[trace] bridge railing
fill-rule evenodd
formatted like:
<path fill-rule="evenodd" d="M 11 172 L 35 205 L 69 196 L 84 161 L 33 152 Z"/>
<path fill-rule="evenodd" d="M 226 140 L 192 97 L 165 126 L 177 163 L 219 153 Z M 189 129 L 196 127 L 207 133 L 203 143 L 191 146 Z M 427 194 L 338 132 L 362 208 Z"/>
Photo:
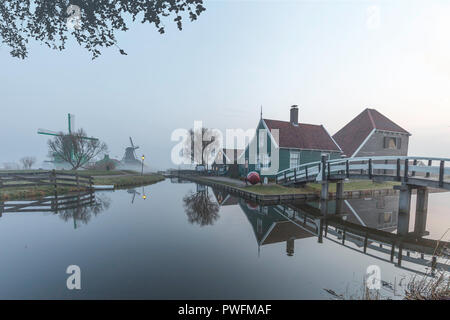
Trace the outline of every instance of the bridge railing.
<path fill-rule="evenodd" d="M 450 159 L 446 158 L 416 157 L 402 157 L 389 156 L 385 157 L 370 157 L 350 158 L 330 160 L 325 163 L 317 162 L 310 163 L 280 171 L 275 178 L 277 183 L 284 184 L 317 180 L 356 178 L 360 177 L 366 179 L 371 179 L 377 177 L 390 177 L 391 180 L 398 181 L 407 181 L 411 178 L 417 179 L 430 180 L 438 182 L 438 187 L 443 187 L 445 183 L 449 182 L 450 174 Z"/>
<path fill-rule="evenodd" d="M 301 165 L 281 171 L 276 175 L 276 183 L 295 182 L 301 180 L 309 180 L 314 179 L 320 173 L 323 164 L 319 161 L 317 162 L 313 162 Z"/>

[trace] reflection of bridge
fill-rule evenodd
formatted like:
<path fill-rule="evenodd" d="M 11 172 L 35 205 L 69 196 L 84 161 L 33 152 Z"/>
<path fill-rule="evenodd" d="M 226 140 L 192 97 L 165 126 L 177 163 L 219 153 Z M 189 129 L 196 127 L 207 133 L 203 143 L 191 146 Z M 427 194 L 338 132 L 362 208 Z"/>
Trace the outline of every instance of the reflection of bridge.
<path fill-rule="evenodd" d="M 318 181 L 322 184 L 321 199 L 327 201 L 329 183 L 336 183 L 336 199 L 343 199 L 344 179 L 352 179 L 356 180 L 367 179 L 377 181 L 394 181 L 401 182 L 401 185 L 393 187 L 400 191 L 399 212 L 399 218 L 409 222 L 412 190 L 417 189 L 417 199 L 415 233 L 420 234 L 425 233 L 428 202 L 428 188 L 437 188 L 450 191 L 450 168 L 446 167 L 446 163 L 450 163 L 450 159 L 418 157 L 384 157 L 350 158 L 334 160 L 327 160 L 327 156 L 323 155 L 322 161 L 307 164 L 281 171 L 276 178 L 277 183 L 289 186 L 300 185 L 310 182 Z M 397 231 L 404 236 L 408 233 L 407 229 Z"/>
<path fill-rule="evenodd" d="M 437 256 L 442 255 L 446 256 L 449 243 L 444 241 L 437 241 L 417 236 L 408 236 L 392 233 L 396 228 L 401 229 L 405 228 L 404 224 L 409 222 L 402 220 L 397 221 L 397 213 L 395 208 L 398 202 L 398 197 L 391 197 L 381 204 L 382 199 L 371 199 L 371 201 L 360 199 L 314 202 L 306 202 L 294 204 L 270 206 L 261 206 L 239 199 L 239 205 L 247 217 L 252 226 L 259 247 L 273 243 L 286 242 L 286 251 L 288 255 L 294 255 L 294 240 L 316 236 L 321 244 L 324 238 L 344 246 L 375 258 L 394 263 L 395 258 L 398 266 L 402 268 L 402 260 L 418 266 L 444 269 L 449 271 L 448 265 L 439 262 Z M 363 207 L 362 201 L 370 203 Z"/>

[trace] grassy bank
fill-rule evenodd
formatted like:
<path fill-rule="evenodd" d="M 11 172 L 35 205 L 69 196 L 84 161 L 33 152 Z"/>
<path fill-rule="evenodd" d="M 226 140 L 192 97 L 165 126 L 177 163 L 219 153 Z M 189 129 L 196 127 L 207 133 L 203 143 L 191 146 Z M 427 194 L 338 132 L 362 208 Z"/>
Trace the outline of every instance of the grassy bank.
<path fill-rule="evenodd" d="M 351 181 L 344 182 L 344 191 L 360 191 L 373 190 L 388 189 L 392 189 L 395 185 L 399 185 L 399 182 L 374 182 L 370 180 L 355 180 Z M 317 183 L 311 183 L 307 185 L 314 190 L 319 191 L 321 190 L 321 184 Z M 329 183 L 329 192 L 336 192 L 336 183 Z"/>
<path fill-rule="evenodd" d="M 113 185 L 117 188 L 127 187 L 134 186 L 146 185 L 158 182 L 164 180 L 164 176 L 156 174 L 149 174 L 139 175 L 133 174 L 135 175 L 123 175 L 103 177 L 101 176 L 96 176 L 94 179 L 94 185 Z"/>
<path fill-rule="evenodd" d="M 317 183 L 310 183 L 303 187 L 287 187 L 275 184 L 261 185 L 260 184 L 254 185 L 242 186 L 242 182 L 238 180 L 234 183 L 231 181 L 222 181 L 206 177 L 196 177 L 197 181 L 214 182 L 216 183 L 235 187 L 241 190 L 255 193 L 261 195 L 274 195 L 297 194 L 318 194 L 321 190 L 321 184 Z M 396 182 L 374 182 L 367 180 L 357 180 L 353 181 L 344 182 L 344 191 L 361 191 L 374 190 L 391 189 L 400 183 Z M 329 188 L 329 192 L 336 192 L 336 183 L 330 183 Z"/>

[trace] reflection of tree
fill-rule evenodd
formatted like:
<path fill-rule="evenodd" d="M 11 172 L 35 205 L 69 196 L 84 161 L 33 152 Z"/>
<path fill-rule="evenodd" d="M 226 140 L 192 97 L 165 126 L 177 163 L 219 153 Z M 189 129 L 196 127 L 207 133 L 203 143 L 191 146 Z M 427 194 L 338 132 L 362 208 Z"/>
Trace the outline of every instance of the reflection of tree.
<path fill-rule="evenodd" d="M 65 221 L 73 220 L 76 229 L 76 222 L 80 221 L 85 224 L 87 224 L 93 216 L 96 216 L 103 211 L 109 208 L 111 201 L 108 197 L 97 195 L 92 203 L 82 204 L 73 208 L 67 209 L 63 209 L 58 212 L 61 219 Z M 73 198 L 72 200 L 77 198 Z"/>
<path fill-rule="evenodd" d="M 194 224 L 198 224 L 201 226 L 209 225 L 213 225 L 215 221 L 219 218 L 219 205 L 212 200 L 208 192 L 208 188 L 206 190 L 186 195 L 183 199 L 185 211 L 188 217 L 189 223 Z"/>
<path fill-rule="evenodd" d="M 6 0 L 0 2 L 0 35 L 1 41 L 11 48 L 11 56 L 25 58 L 28 53 L 28 40 L 33 39 L 42 43 L 53 49 L 64 50 L 69 34 L 72 34 L 78 43 L 83 46 L 96 58 L 101 54 L 100 49 L 104 47 L 117 46 L 115 31 L 128 31 L 127 20 L 134 21 L 138 19 L 143 23 L 154 24 L 160 33 L 165 33 L 164 18 L 171 16 L 179 29 L 182 30 L 182 19 L 187 17 L 193 22 L 205 9 L 203 5 L 203 0 L 149 0 L 133 1 L 125 0 L 107 1 L 97 0 L 93 1 L 79 0 Z M 72 31 L 69 22 L 73 19 L 80 21 Z M 119 48 L 120 54 L 126 54 L 123 50 Z"/>

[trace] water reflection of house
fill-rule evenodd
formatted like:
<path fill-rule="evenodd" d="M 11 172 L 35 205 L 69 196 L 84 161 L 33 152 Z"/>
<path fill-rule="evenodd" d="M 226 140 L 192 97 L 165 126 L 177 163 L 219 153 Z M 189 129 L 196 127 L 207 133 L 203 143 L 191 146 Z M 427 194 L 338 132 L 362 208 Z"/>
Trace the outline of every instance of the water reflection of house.
<path fill-rule="evenodd" d="M 283 212 L 284 207 L 278 206 L 261 206 L 239 199 L 239 205 L 245 214 L 253 229 L 258 246 L 258 248 L 265 245 L 282 242 L 286 242 L 286 250 L 288 255 L 291 256 L 294 254 L 294 241 L 297 239 L 302 239 L 315 236 L 315 231 L 308 229 L 308 226 L 301 226 L 295 223 L 290 217 L 295 212 Z"/>
<path fill-rule="evenodd" d="M 394 195 L 395 196 L 385 196 L 377 198 L 372 198 L 350 199 L 344 201 L 343 206 L 343 213 L 347 214 L 347 221 L 353 223 L 376 229 L 390 232 L 395 231 L 397 227 L 398 207 L 399 197 Z"/>
<path fill-rule="evenodd" d="M 239 198 L 231 195 L 231 194 L 225 191 L 217 189 L 213 189 L 213 192 L 217 202 L 220 206 L 226 206 L 237 205 L 239 200 Z"/>

